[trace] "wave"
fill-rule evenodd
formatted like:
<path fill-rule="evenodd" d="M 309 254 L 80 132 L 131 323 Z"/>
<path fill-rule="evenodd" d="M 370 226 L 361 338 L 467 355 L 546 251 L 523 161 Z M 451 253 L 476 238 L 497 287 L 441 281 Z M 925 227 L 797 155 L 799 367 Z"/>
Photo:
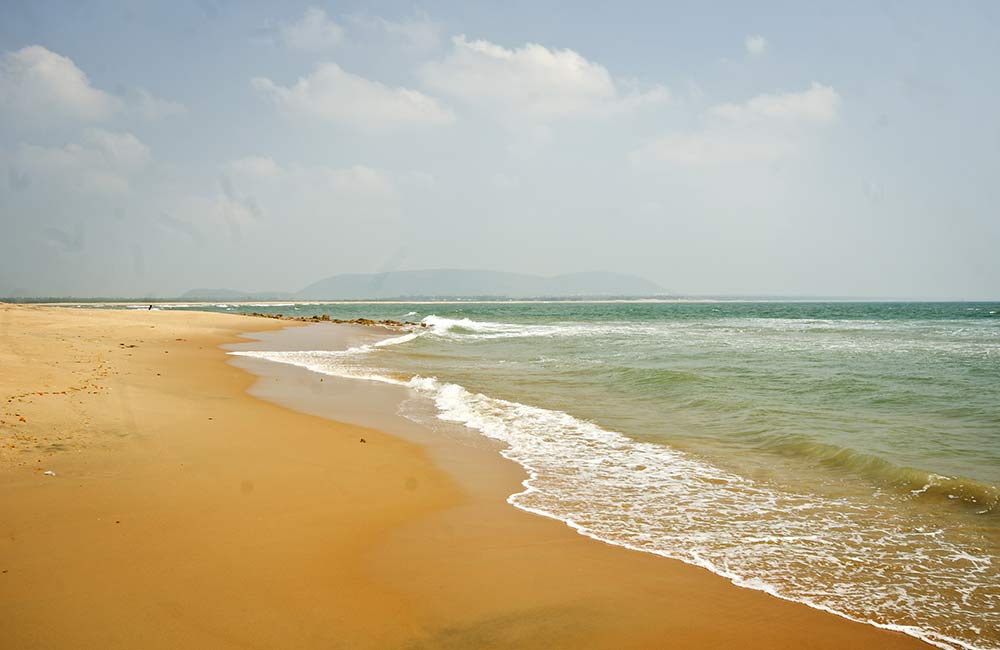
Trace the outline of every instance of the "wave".
<path fill-rule="evenodd" d="M 378 341 L 371 346 L 374 347 L 385 347 L 397 345 L 409 342 L 418 338 L 426 334 L 426 331 L 414 331 L 406 334 Z"/>
<path fill-rule="evenodd" d="M 655 333 L 658 329 L 648 324 L 622 323 L 550 323 L 546 324 L 506 323 L 474 320 L 467 318 L 456 319 L 437 316 L 432 314 L 422 319 L 422 323 L 438 336 L 453 339 L 475 340 L 532 337 L 571 337 L 619 335 L 632 335 L 640 333 Z"/>
<path fill-rule="evenodd" d="M 420 321 L 425 325 L 430 327 L 433 332 L 440 335 L 455 331 L 466 333 L 491 333 L 514 332 L 522 330 L 522 326 L 506 323 L 476 321 L 466 318 L 457 319 L 442 317 L 432 314 L 425 317 Z"/>
<path fill-rule="evenodd" d="M 563 521 L 582 534 L 617 545 L 672 558 L 709 569 L 736 584 L 874 625 L 904 632 L 943 648 L 988 648 L 963 621 L 979 620 L 988 629 L 998 629 L 1000 616 L 990 602 L 996 595 L 994 558 L 950 530 L 920 527 L 887 504 L 856 502 L 781 491 L 737 475 L 664 445 L 641 442 L 562 412 L 489 397 L 431 377 L 385 375 L 363 364 L 368 354 L 379 348 L 410 341 L 429 332 L 439 335 L 462 330 L 496 334 L 518 326 L 430 316 L 424 319 L 428 329 L 341 351 L 265 352 L 230 353 L 297 365 L 320 373 L 405 386 L 435 403 L 437 419 L 462 425 L 506 444 L 503 455 L 526 468 L 525 490 L 507 498 L 517 508 Z"/>
<path fill-rule="evenodd" d="M 883 485 L 892 487 L 912 496 L 927 499 L 940 499 L 951 503 L 958 501 L 974 508 L 977 514 L 995 514 L 1000 506 L 1000 490 L 998 486 L 964 477 L 947 476 L 921 469 L 898 465 L 878 455 L 863 453 L 852 449 L 796 437 L 783 437 L 762 442 L 758 448 L 803 458 L 829 468 L 844 470 L 873 480 Z"/>
<path fill-rule="evenodd" d="M 355 346 L 342 350 L 265 351 L 234 351 L 227 353 L 233 356 L 240 356 L 263 359 L 302 367 L 315 372 L 349 378 L 377 380 L 395 384 L 404 385 L 407 381 L 402 381 L 363 370 L 349 361 L 379 349 L 406 343 L 426 334 L 426 331 L 414 331 L 398 336 L 383 339 L 373 343 Z"/>
<path fill-rule="evenodd" d="M 915 353 L 944 354 L 966 357 L 989 358 L 1000 355 L 1000 329 L 970 328 L 963 321 L 922 321 L 913 323 L 896 321 L 839 321 L 768 318 L 734 318 L 709 321 L 696 320 L 529 323 L 506 323 L 442 317 L 431 314 L 421 321 L 438 337 L 459 341 L 526 338 L 599 338 L 618 343 L 644 341 L 657 344 L 706 345 L 713 349 L 755 354 L 761 351 L 851 355 L 866 354 L 906 355 Z"/>

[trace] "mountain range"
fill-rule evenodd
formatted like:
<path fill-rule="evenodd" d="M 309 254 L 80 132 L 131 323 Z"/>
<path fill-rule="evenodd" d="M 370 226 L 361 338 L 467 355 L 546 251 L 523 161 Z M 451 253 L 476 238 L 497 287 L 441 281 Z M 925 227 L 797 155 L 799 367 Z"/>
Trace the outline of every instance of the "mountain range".
<path fill-rule="evenodd" d="M 437 269 L 433 270 L 399 271 L 364 274 L 339 274 L 317 281 L 294 293 L 276 292 L 257 293 L 223 289 L 197 289 L 188 292 L 181 297 L 186 300 L 353 300 L 405 298 L 447 298 L 470 297 L 493 298 L 524 298 L 661 296 L 667 294 L 662 287 L 639 276 L 607 272 L 586 272 L 547 276 L 497 271 Z"/>

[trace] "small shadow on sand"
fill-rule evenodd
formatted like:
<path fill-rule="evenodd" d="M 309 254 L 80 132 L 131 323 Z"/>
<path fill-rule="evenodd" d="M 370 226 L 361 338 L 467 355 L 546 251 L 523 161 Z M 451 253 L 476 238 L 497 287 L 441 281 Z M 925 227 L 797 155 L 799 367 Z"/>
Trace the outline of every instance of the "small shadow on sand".
<path fill-rule="evenodd" d="M 591 627 L 588 623 L 589 617 L 586 610 L 579 608 L 541 608 L 480 620 L 464 626 L 450 626 L 431 632 L 427 635 L 406 645 L 405 650 L 455 650 L 565 647 L 582 643 Z"/>

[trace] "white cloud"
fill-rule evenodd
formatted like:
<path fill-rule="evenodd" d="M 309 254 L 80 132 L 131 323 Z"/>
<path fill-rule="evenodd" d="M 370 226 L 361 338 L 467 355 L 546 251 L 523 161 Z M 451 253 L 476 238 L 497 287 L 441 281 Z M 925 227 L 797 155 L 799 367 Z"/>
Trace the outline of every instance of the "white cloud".
<path fill-rule="evenodd" d="M 803 91 L 775 94 L 761 94 L 742 104 L 727 103 L 713 107 L 710 112 L 717 117 L 736 122 L 747 122 L 765 119 L 825 123 L 833 121 L 836 117 L 841 99 L 839 95 L 832 87 L 813 82 L 809 88 Z"/>
<path fill-rule="evenodd" d="M 412 18 L 396 21 L 392 21 L 379 17 L 361 15 L 351 18 L 356 23 L 367 28 L 380 31 L 403 42 L 409 48 L 418 51 L 426 51 L 435 49 L 440 46 L 443 34 L 443 26 L 439 23 L 432 21 L 426 13 L 421 12 Z"/>
<path fill-rule="evenodd" d="M 224 195 L 212 199 L 213 203 L 202 206 L 209 221 L 223 222 L 241 227 L 266 228 L 276 223 L 287 224 L 302 223 L 329 232 L 327 226 L 338 223 L 355 225 L 384 220 L 399 213 L 399 200 L 393 180 L 383 171 L 363 165 L 336 167 L 320 165 L 279 164 L 269 157 L 255 156 L 231 161 L 226 165 L 223 185 Z"/>
<path fill-rule="evenodd" d="M 754 56 L 762 55 L 767 50 L 767 41 L 762 35 L 748 35 L 745 40 L 745 47 L 748 53 Z"/>
<path fill-rule="evenodd" d="M 258 206 L 243 197 L 236 196 L 224 189 L 213 195 L 196 195 L 172 197 L 174 202 L 167 213 L 169 221 L 161 220 L 160 224 L 186 235 L 196 242 L 201 240 L 206 231 L 215 242 L 219 240 L 219 227 L 235 243 L 242 241 L 244 229 L 251 228 L 260 223 L 261 212 Z M 172 212 L 182 216 L 173 218 Z"/>
<path fill-rule="evenodd" d="M 704 166 L 747 163 L 761 163 L 772 162 L 794 153 L 796 149 L 794 141 L 783 135 L 711 128 L 699 131 L 668 134 L 657 139 L 631 155 L 632 164 L 641 165 L 662 162 L 683 166 Z"/>
<path fill-rule="evenodd" d="M 149 164 L 151 157 L 149 148 L 131 133 L 106 131 L 101 129 L 87 129 L 81 143 L 71 143 L 61 147 L 45 147 L 27 144 L 21 146 L 15 159 L 15 169 L 29 178 L 58 183 L 64 190 L 106 194 L 123 193 L 129 189 L 129 178 Z"/>
<path fill-rule="evenodd" d="M 150 162 L 151 156 L 149 148 L 130 132 L 113 132 L 95 128 L 86 130 L 84 138 L 108 165 L 127 170 L 138 170 Z"/>
<path fill-rule="evenodd" d="M 131 109 L 146 121 L 156 121 L 168 117 L 187 113 L 187 109 L 183 104 L 156 97 L 144 88 L 135 88 L 130 103 Z"/>
<path fill-rule="evenodd" d="M 252 156 L 233 160 L 226 167 L 238 184 L 249 189 L 281 186 L 285 190 L 299 195 L 303 193 L 327 193 L 389 195 L 394 193 L 393 183 L 383 172 L 364 165 L 356 165 L 341 168 L 325 166 L 310 166 L 292 165 L 285 167 L 278 164 L 272 158 L 263 156 Z"/>
<path fill-rule="evenodd" d="M 201 241 L 203 234 L 217 242 L 226 236 L 233 245 L 242 245 L 246 231 L 255 231 L 265 225 L 267 216 L 256 197 L 240 192 L 225 173 L 212 193 L 202 194 L 171 193 L 167 198 L 167 203 L 161 209 L 157 223 L 187 236 L 196 243 Z"/>
<path fill-rule="evenodd" d="M 30 180 L 31 187 L 42 188 L 44 192 L 52 192 L 51 183 L 56 183 L 65 188 L 57 191 L 59 195 L 68 190 L 99 194 L 118 194 L 126 192 L 129 186 L 127 178 L 122 174 L 112 170 L 92 166 L 87 163 L 93 152 L 87 150 L 76 144 L 71 144 L 61 148 L 51 148 L 27 144 L 21 146 L 16 159 L 16 165 L 20 173 Z"/>
<path fill-rule="evenodd" d="M 644 105 L 664 103 L 668 98 L 667 90 L 660 85 L 645 91 L 616 82 L 604 66 L 589 61 L 572 49 L 552 50 L 538 44 L 530 44 L 511 50 L 484 40 L 470 41 L 463 35 L 452 38 L 453 49 L 442 60 L 425 64 L 420 74 L 428 86 L 452 96 L 506 116 L 521 116 L 545 120 L 581 114 L 604 114 L 632 110 Z"/>
<path fill-rule="evenodd" d="M 535 124 L 526 126 L 522 126 L 511 133 L 512 138 L 505 149 L 513 156 L 525 159 L 531 158 L 548 147 L 555 140 L 552 128 L 545 124 Z"/>
<path fill-rule="evenodd" d="M 10 110 L 29 121 L 44 121 L 50 119 L 67 119 L 93 121 L 107 118 L 120 109 L 123 102 L 116 97 L 92 86 L 86 74 L 70 59 L 38 45 L 34 45 L 15 51 L 5 53 L 0 61 L 0 107 Z"/>
<path fill-rule="evenodd" d="M 20 124 L 42 125 L 55 121 L 95 122 L 108 120 L 119 114 L 135 115 L 146 120 L 152 121 L 187 112 L 186 107 L 179 103 L 158 98 L 144 88 L 135 88 L 123 98 L 94 87 L 85 73 L 70 59 L 34 44 L 17 51 L 5 53 L 0 61 L 0 110 L 13 113 Z"/>
<path fill-rule="evenodd" d="M 292 86 L 279 86 L 266 77 L 252 79 L 252 86 L 268 97 L 283 111 L 293 114 L 346 123 L 365 129 L 381 129 L 411 125 L 444 125 L 454 121 L 454 114 L 435 99 L 417 91 L 400 87 L 393 88 L 348 72 L 331 62 L 319 65 L 311 75 L 301 78 Z"/>
<path fill-rule="evenodd" d="M 322 174 L 329 178 L 331 186 L 334 190 L 343 193 L 375 195 L 381 195 L 385 196 L 393 194 L 394 190 L 392 184 L 386 176 L 377 170 L 363 165 L 356 165 L 344 169 L 322 170 Z"/>
<path fill-rule="evenodd" d="M 262 179 L 275 178 L 284 172 L 272 158 L 263 156 L 252 156 L 233 160 L 228 165 L 228 169 L 236 176 L 253 179 Z"/>
<path fill-rule="evenodd" d="M 652 162 L 662 162 L 683 166 L 699 166 L 756 163 L 767 163 L 798 154 L 810 140 L 815 128 L 827 125 L 836 119 L 840 98 L 833 88 L 813 82 L 809 88 L 800 92 L 759 95 L 742 104 L 729 103 L 713 106 L 707 112 L 708 122 L 701 129 L 664 134 L 630 155 L 633 164 L 642 165 Z"/>
<path fill-rule="evenodd" d="M 309 7 L 299 21 L 283 26 L 280 31 L 281 37 L 287 46 L 293 49 L 316 52 L 326 50 L 336 46 L 344 41 L 344 30 L 340 25 L 329 19 L 325 11 L 316 7 Z"/>

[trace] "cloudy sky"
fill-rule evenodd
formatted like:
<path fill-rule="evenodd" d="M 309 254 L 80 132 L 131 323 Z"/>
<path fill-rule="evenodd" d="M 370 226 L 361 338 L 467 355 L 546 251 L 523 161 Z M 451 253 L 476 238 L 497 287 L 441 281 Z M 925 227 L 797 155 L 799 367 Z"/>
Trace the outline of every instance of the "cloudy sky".
<path fill-rule="evenodd" d="M 477 268 L 541 273 L 606 270 L 640 274 L 678 293 L 993 298 L 1000 296 L 1000 2 L 723 3 L 403 2 L 61 2 L 1 0 L 0 13 L 0 295 L 175 295 L 195 287 L 293 291 L 329 274 L 422 268 Z"/>

